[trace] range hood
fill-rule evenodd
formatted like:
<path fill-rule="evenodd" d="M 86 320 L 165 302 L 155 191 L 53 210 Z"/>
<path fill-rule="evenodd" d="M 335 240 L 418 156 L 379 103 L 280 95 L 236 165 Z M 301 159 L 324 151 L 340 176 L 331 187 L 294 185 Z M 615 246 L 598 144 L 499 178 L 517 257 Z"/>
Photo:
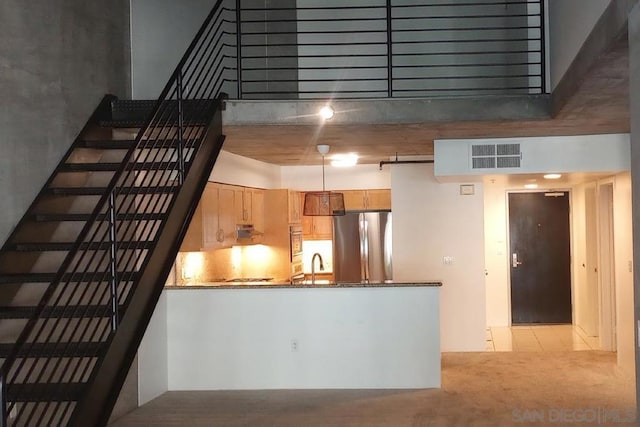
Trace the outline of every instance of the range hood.
<path fill-rule="evenodd" d="M 245 245 L 257 244 L 262 243 L 262 237 L 264 233 L 256 230 L 252 224 L 236 224 L 236 240 L 238 244 Z"/>

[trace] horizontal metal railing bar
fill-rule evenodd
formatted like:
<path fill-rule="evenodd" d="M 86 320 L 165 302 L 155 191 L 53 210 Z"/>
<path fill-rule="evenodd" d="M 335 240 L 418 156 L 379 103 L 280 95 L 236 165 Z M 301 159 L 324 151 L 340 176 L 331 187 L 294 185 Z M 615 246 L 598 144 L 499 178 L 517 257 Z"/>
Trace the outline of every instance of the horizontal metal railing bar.
<path fill-rule="evenodd" d="M 461 38 L 457 39 L 423 40 L 407 40 L 393 41 L 393 46 L 397 45 L 417 43 L 431 44 L 432 43 L 445 43 L 480 42 L 500 42 L 505 43 L 510 42 L 529 41 L 540 41 L 539 37 L 519 37 L 517 38 L 479 38 L 469 39 Z M 256 44 L 246 43 L 244 46 L 248 48 L 263 47 L 302 47 L 313 46 L 311 47 L 325 46 L 329 47 L 335 45 L 378 45 L 387 46 L 386 42 L 382 41 L 346 41 L 342 42 L 331 42 L 330 46 L 326 43 L 318 42 L 275 43 L 254 43 Z M 336 30 L 335 34 L 353 34 L 353 31 L 345 31 L 337 32 Z M 381 32 L 370 32 L 376 34 L 384 34 Z M 413 32 L 418 32 L 415 30 L 409 30 Z"/>
<path fill-rule="evenodd" d="M 272 19 L 267 18 L 256 20 L 243 20 L 242 24 L 286 23 L 291 23 L 310 22 L 322 24 L 323 23 L 346 22 L 369 22 L 373 21 L 386 23 L 387 17 L 356 17 L 339 18 L 335 17 L 325 18 L 320 18 Z M 424 20 L 465 19 L 509 18 L 520 18 L 539 17 L 541 13 L 528 13 L 524 14 L 498 14 L 476 15 L 445 15 L 422 17 L 404 17 L 392 16 L 392 21 L 411 20 L 421 19 Z M 261 34 L 263 33 L 243 32 L 244 35 L 251 34 Z M 264 34 L 284 34 L 275 31 Z M 304 34 L 308 32 L 301 31 L 297 34 Z M 324 33 L 321 31 L 315 31 L 312 33 Z"/>
<path fill-rule="evenodd" d="M 486 39 L 458 39 L 436 40 L 413 40 L 393 41 L 394 46 L 422 44 L 426 45 L 433 44 L 440 44 L 449 43 L 453 44 L 464 43 L 493 43 L 498 42 L 502 43 L 519 42 L 540 42 L 540 38 L 530 37 L 525 38 L 518 38 L 504 39 L 500 38 Z M 272 48 L 283 47 L 317 47 L 321 46 L 330 47 L 325 43 L 310 43 L 306 42 L 302 43 L 290 43 L 270 44 L 266 43 L 248 44 L 245 45 L 246 48 L 261 48 L 268 47 Z M 360 42 L 352 41 L 346 41 L 342 42 L 332 42 L 330 46 L 378 46 L 386 48 L 387 44 L 382 41 L 364 41 Z M 268 58 L 273 57 L 269 54 Z M 265 55 L 261 58 L 267 58 Z M 297 55 L 301 57 L 304 55 Z"/>
<path fill-rule="evenodd" d="M 494 50 L 490 51 L 472 51 L 450 52 L 436 52 L 430 53 L 418 52 L 394 53 L 393 56 L 395 57 L 410 56 L 427 56 L 450 55 L 474 55 L 497 54 L 519 54 L 538 53 L 542 53 L 542 49 L 533 49 L 529 50 L 512 50 L 498 51 Z"/>
<path fill-rule="evenodd" d="M 473 87 L 461 88 L 455 88 L 433 89 L 419 89 L 414 88 L 408 89 L 400 89 L 394 88 L 393 91 L 396 92 L 445 92 L 468 91 L 488 91 L 493 92 L 497 91 L 520 90 L 528 90 L 533 88 L 537 88 L 540 86 L 507 86 L 509 87 L 486 88 L 477 88 Z"/>
<path fill-rule="evenodd" d="M 536 49 L 532 50 L 494 51 L 496 50 L 488 51 L 440 52 L 427 53 L 421 52 L 394 53 L 393 57 L 416 56 L 427 56 L 450 55 L 475 55 L 498 54 L 515 54 L 538 53 L 542 53 L 541 49 Z M 389 55 L 383 54 L 326 54 L 320 55 L 316 54 L 294 55 L 270 55 L 268 59 L 311 58 L 342 58 L 361 57 L 365 58 L 369 57 L 374 58 L 385 58 Z M 264 56 L 243 56 L 243 59 L 264 59 Z"/>
<path fill-rule="evenodd" d="M 362 6 L 356 6 L 350 5 L 348 6 L 296 6 L 295 8 L 287 7 L 270 6 L 268 9 L 264 8 L 248 7 L 242 7 L 242 12 L 286 11 L 305 10 L 309 11 L 324 10 L 334 10 L 338 11 L 347 10 L 378 9 L 384 9 L 387 7 L 383 5 L 378 6 L 374 5 Z M 494 1 L 496 2 L 479 2 L 475 3 L 471 2 L 441 3 L 421 4 L 399 5 L 392 5 L 392 8 L 400 9 L 401 8 L 430 7 L 448 7 L 489 6 L 522 5 L 535 5 L 539 4 L 538 1 L 515 1 L 506 3 L 504 2 Z"/>
<path fill-rule="evenodd" d="M 521 78 L 540 77 L 540 74 L 518 74 L 508 75 L 505 74 L 501 75 L 497 75 L 485 76 L 481 75 L 469 76 L 453 76 L 431 77 L 420 76 L 404 77 L 394 77 L 394 81 L 421 80 L 448 80 L 481 79 L 500 79 Z"/>
<path fill-rule="evenodd" d="M 541 65 L 542 61 L 532 61 L 528 62 L 503 62 L 499 63 L 495 62 L 491 63 L 459 64 L 452 63 L 440 64 L 426 64 L 422 65 L 412 64 L 403 65 L 393 64 L 394 70 L 409 68 L 460 68 L 471 67 L 475 68 L 484 67 L 524 66 L 533 65 Z M 303 71 L 322 70 L 376 70 L 387 69 L 387 65 L 373 66 L 368 66 L 364 65 L 360 66 L 309 66 L 301 67 L 279 66 L 274 66 L 265 67 L 245 67 L 244 71 L 288 71 L 305 70 Z"/>

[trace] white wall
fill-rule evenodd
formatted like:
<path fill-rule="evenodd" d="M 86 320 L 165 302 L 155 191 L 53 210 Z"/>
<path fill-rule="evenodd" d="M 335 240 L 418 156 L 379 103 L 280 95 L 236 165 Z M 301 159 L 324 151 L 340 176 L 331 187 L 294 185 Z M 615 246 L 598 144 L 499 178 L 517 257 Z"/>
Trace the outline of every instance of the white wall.
<path fill-rule="evenodd" d="M 419 165 L 398 165 L 391 169 L 392 202 L 394 215 L 393 222 L 394 280 L 405 280 L 436 279 L 444 281 L 441 293 L 441 341 L 442 351 L 484 351 L 486 342 L 484 253 L 483 184 L 475 184 L 475 195 L 461 197 L 458 183 L 441 184 L 435 181 L 432 164 Z M 454 257 L 453 263 L 448 265 L 443 264 L 443 256 Z"/>
<path fill-rule="evenodd" d="M 227 152 L 222 150 L 215 164 L 209 180 L 222 183 L 268 189 L 272 189 L 281 188 L 281 167 L 279 166 L 255 160 Z"/>
<path fill-rule="evenodd" d="M 574 324 L 582 328 L 586 331 L 585 324 L 588 320 L 586 318 L 588 314 L 586 311 L 588 305 L 586 288 L 587 284 L 587 272 L 586 268 L 587 262 L 586 239 L 586 207 L 585 192 L 586 184 L 580 184 L 573 187 L 571 193 L 571 231 L 572 277 L 572 300 L 573 320 Z"/>
<path fill-rule="evenodd" d="M 554 89 L 562 78 L 594 26 L 610 2 L 610 0 L 548 0 L 549 12 L 549 58 L 551 78 L 551 89 Z"/>
<path fill-rule="evenodd" d="M 384 166 L 381 171 L 378 164 L 369 164 L 359 165 L 349 168 L 333 167 L 325 164 L 325 186 L 327 190 L 375 189 L 386 189 L 391 188 L 391 181 L 390 166 Z M 282 187 L 298 190 L 307 191 L 322 190 L 322 166 L 284 166 L 281 168 L 282 176 Z"/>
<path fill-rule="evenodd" d="M 631 173 L 624 173 L 616 176 L 614 184 L 614 234 L 615 238 L 614 249 L 615 264 L 616 300 L 617 348 L 617 362 L 629 374 L 635 374 L 634 315 L 633 259 L 633 244 L 632 239 L 633 231 L 631 196 Z"/>
<path fill-rule="evenodd" d="M 370 388 L 422 388 L 441 387 L 438 311 L 438 287 L 404 287 L 398 288 L 215 289 L 182 289 L 166 290 L 168 313 L 167 340 L 169 344 L 168 373 L 170 390 Z M 298 347 L 292 350 L 293 339 Z"/>
<path fill-rule="evenodd" d="M 507 225 L 507 185 L 504 177 L 498 177 L 484 181 L 484 228 L 485 262 L 486 274 L 485 278 L 486 292 L 486 326 L 510 326 L 510 297 L 509 274 L 509 254 Z"/>
<path fill-rule="evenodd" d="M 168 385 L 168 374 L 167 370 L 168 364 L 167 319 L 167 303 L 166 292 L 163 292 L 157 304 L 153 315 L 138 350 L 138 378 L 139 382 L 138 395 L 138 402 L 140 406 L 159 396 L 169 390 Z"/>

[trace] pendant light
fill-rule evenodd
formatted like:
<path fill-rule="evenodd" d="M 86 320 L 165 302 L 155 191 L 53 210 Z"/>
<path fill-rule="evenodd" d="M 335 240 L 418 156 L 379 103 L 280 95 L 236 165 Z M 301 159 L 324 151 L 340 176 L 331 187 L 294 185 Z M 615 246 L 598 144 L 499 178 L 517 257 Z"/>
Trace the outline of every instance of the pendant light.
<path fill-rule="evenodd" d="M 325 181 L 324 160 L 325 156 L 329 151 L 329 145 L 317 145 L 317 150 L 322 156 L 322 191 L 310 192 L 305 193 L 303 215 L 310 216 L 338 216 L 345 215 L 344 197 L 342 193 L 329 192 L 325 190 Z"/>

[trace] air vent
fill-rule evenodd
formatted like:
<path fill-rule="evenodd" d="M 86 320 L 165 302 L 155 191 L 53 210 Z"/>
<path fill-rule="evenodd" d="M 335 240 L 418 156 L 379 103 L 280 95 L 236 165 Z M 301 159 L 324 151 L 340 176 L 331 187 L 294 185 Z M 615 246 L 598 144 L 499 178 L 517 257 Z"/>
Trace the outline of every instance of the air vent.
<path fill-rule="evenodd" d="M 491 169 L 496 168 L 496 161 L 495 157 L 476 157 L 472 158 L 472 168 L 475 169 Z"/>
<path fill-rule="evenodd" d="M 484 156 L 495 156 L 496 152 L 496 146 L 493 144 L 489 145 L 472 145 L 472 155 L 473 157 Z"/>
<path fill-rule="evenodd" d="M 488 169 L 511 168 L 521 168 L 521 159 L 520 144 L 479 144 L 471 146 L 471 165 L 472 169 Z"/>
<path fill-rule="evenodd" d="M 497 144 L 496 147 L 498 156 L 515 156 L 515 155 L 519 156 L 520 154 L 520 144 Z"/>
<path fill-rule="evenodd" d="M 517 156 L 510 156 L 498 157 L 497 160 L 497 168 L 519 168 L 521 165 L 520 157 L 519 155 Z"/>

